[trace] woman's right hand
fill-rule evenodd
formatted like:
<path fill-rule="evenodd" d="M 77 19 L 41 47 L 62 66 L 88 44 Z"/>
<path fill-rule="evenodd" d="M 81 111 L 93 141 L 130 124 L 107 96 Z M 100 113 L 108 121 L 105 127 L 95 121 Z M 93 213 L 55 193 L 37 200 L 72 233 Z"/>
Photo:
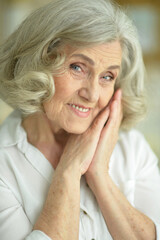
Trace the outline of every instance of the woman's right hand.
<path fill-rule="evenodd" d="M 68 169 L 73 168 L 73 172 L 76 168 L 80 174 L 80 177 L 86 172 L 92 160 L 96 150 L 100 135 L 103 128 L 109 116 L 109 107 L 107 107 L 101 111 L 95 119 L 92 124 L 88 129 L 87 131 L 80 135 L 72 134 L 69 138 L 63 152 L 61 156 L 60 161 L 57 167 L 57 171 L 59 169 L 64 170 Z"/>

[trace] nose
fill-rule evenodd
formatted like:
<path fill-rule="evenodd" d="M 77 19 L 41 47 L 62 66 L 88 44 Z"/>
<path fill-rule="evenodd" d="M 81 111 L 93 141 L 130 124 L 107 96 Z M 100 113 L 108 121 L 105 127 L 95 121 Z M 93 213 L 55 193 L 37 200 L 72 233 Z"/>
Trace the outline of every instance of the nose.
<path fill-rule="evenodd" d="M 82 87 L 79 91 L 79 96 L 90 102 L 97 102 L 99 98 L 100 94 L 100 90 L 99 85 L 96 81 L 87 81 L 87 85 L 86 83 L 84 87 L 83 85 Z"/>

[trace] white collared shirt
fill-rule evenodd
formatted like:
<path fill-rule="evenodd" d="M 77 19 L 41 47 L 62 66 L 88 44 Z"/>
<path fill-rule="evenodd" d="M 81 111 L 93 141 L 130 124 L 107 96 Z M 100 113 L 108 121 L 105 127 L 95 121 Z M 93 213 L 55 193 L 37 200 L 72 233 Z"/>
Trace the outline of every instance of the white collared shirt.
<path fill-rule="evenodd" d="M 18 111 L 14 111 L 4 122 L 0 129 L 0 240 L 50 240 L 50 238 L 40 231 L 32 231 L 33 226 L 37 219 L 42 209 L 52 178 L 54 171 L 51 165 L 41 152 L 32 145 L 28 143 L 25 130 L 21 126 L 21 116 Z M 130 130 L 132 131 L 120 133 L 119 140 L 115 148 L 110 161 L 109 174 L 115 183 L 133 206 L 153 220 L 156 226 L 157 234 L 157 240 L 160 240 L 160 174 L 157 165 L 158 161 L 143 137 L 140 133 L 135 130 Z M 113 240 L 108 230 L 96 200 L 92 192 L 87 185 L 83 176 L 81 180 L 80 215 L 80 221 L 79 240 Z"/>

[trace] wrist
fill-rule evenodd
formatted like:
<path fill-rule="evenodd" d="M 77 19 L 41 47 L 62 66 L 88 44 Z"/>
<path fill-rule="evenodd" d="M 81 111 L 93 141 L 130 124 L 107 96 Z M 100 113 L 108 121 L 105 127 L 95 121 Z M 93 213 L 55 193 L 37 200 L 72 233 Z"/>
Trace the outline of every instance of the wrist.
<path fill-rule="evenodd" d="M 80 170 L 79 170 L 78 166 L 75 165 L 77 164 L 72 165 L 64 166 L 60 164 L 59 163 L 58 168 L 57 166 L 55 173 L 56 171 L 56 175 L 62 177 L 67 180 L 68 178 L 68 180 L 71 179 L 72 181 L 73 183 L 73 181 L 78 182 L 80 182 L 81 176 Z"/>
<path fill-rule="evenodd" d="M 95 195 L 97 191 L 101 189 L 101 188 L 106 189 L 107 185 L 108 182 L 109 184 L 110 178 L 110 177 L 107 171 L 103 172 L 105 171 L 97 171 L 93 173 L 86 174 L 86 180 L 89 186 Z"/>

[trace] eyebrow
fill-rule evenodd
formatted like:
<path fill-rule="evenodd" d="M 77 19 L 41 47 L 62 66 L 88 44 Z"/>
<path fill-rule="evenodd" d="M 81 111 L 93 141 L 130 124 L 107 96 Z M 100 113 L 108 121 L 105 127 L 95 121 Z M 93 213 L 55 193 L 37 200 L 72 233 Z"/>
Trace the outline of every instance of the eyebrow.
<path fill-rule="evenodd" d="M 90 58 L 83 54 L 74 54 L 70 57 L 80 57 L 84 59 L 85 60 L 90 63 L 90 65 L 94 66 L 95 65 L 94 61 Z"/>
<path fill-rule="evenodd" d="M 95 63 L 92 59 L 87 56 L 83 54 L 74 54 L 70 57 L 80 57 L 87 61 L 87 63 L 88 61 L 90 65 L 94 66 L 95 64 Z M 113 66 L 109 66 L 107 69 L 109 70 L 120 69 L 120 65 L 111 65 Z"/>

